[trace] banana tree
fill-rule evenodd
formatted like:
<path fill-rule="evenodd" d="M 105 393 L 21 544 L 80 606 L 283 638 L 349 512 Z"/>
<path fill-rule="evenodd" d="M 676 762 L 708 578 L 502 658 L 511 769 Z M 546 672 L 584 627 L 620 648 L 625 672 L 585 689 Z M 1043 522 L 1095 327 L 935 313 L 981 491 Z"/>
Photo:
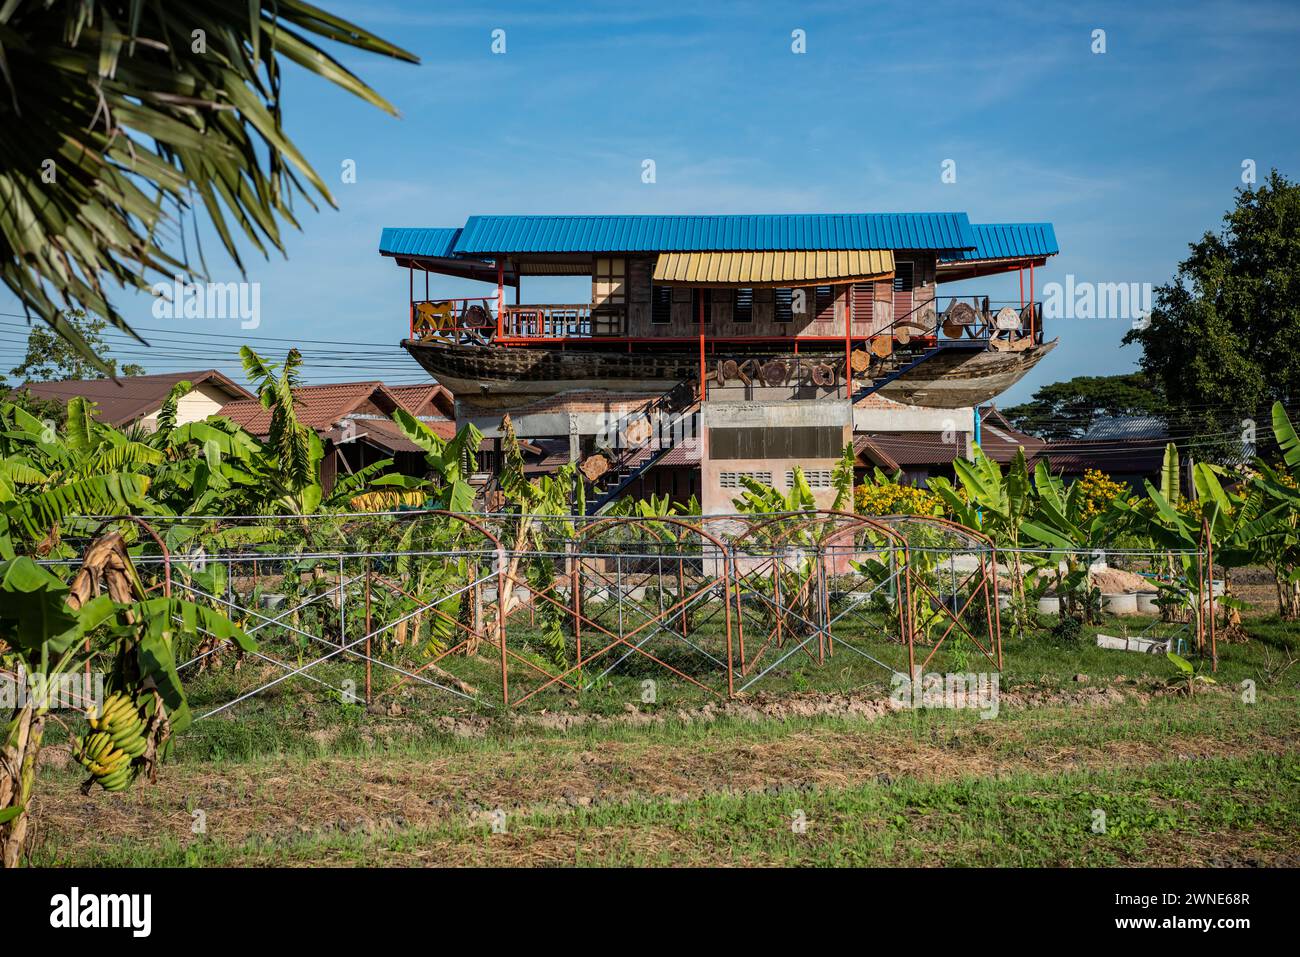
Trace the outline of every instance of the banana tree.
<path fill-rule="evenodd" d="M 46 555 L 58 548 L 60 528 L 77 516 L 111 515 L 138 512 L 146 508 L 150 478 L 146 473 L 162 459 L 158 452 L 138 442 L 130 441 L 115 430 L 95 423 L 87 402 L 77 396 L 68 403 L 67 426 L 60 432 L 52 421 L 40 421 L 13 403 L 0 403 L 0 558 L 12 559 L 19 550 L 34 549 Z"/>
<path fill-rule="evenodd" d="M 59 708 L 86 718 L 89 729 L 74 739 L 73 755 L 91 772 L 82 789 L 120 790 L 142 775 L 155 777 L 157 763 L 166 755 L 171 737 L 185 730 L 192 718 L 177 671 L 174 650 L 179 639 L 203 630 L 251 652 L 256 645 L 223 615 L 206 607 L 165 595 L 150 597 L 131 563 L 124 537 L 110 531 L 93 541 L 76 576 L 68 583 L 26 555 L 0 562 L 0 669 L 16 693 L 8 708 L 0 757 L 0 859 L 7 868 L 21 861 L 38 780 L 36 770 L 47 722 Z M 107 699 L 82 679 L 92 672 L 108 675 L 103 684 Z"/>
<path fill-rule="evenodd" d="M 1086 517 L 1086 498 L 1083 487 L 1077 481 L 1067 486 L 1062 479 L 1051 474 L 1045 461 L 1038 461 L 1033 474 L 1033 508 L 1028 518 L 1020 523 L 1021 532 L 1036 542 L 1048 547 L 1048 553 L 1031 561 L 1039 567 L 1039 574 L 1049 569 L 1060 601 L 1059 615 L 1063 619 L 1072 617 L 1085 622 L 1096 622 L 1100 616 L 1099 592 L 1089 582 L 1090 557 L 1100 553 L 1122 526 L 1119 508 L 1115 502 L 1104 512 Z"/>
<path fill-rule="evenodd" d="M 1168 550 L 1171 582 L 1161 587 L 1168 600 L 1161 602 L 1168 609 L 1182 605 L 1198 617 L 1209 612 L 1208 607 L 1196 608 L 1187 582 L 1199 574 L 1196 565 L 1208 534 L 1215 564 L 1224 567 L 1229 577 L 1231 569 L 1258 562 L 1263 546 L 1277 537 L 1287 517 L 1288 507 L 1284 502 L 1271 502 L 1258 483 L 1244 483 L 1235 488 L 1224 488 L 1225 469 L 1210 463 L 1196 463 L 1192 469 L 1193 498 L 1185 498 L 1181 492 L 1181 467 L 1176 447 L 1171 443 L 1166 447 L 1159 489 L 1149 482 L 1144 483 L 1148 499 L 1143 503 L 1119 502 L 1117 508 L 1127 516 L 1131 527 L 1157 547 Z M 1240 605 L 1229 596 L 1214 602 L 1225 610 L 1231 620 Z"/>
<path fill-rule="evenodd" d="M 784 493 L 747 476 L 740 477 L 744 492 L 731 503 L 737 514 L 749 516 L 760 523 L 752 534 L 760 545 L 772 549 L 770 577 L 753 574 L 742 576 L 738 584 L 738 595 L 747 590 L 762 596 L 759 603 L 765 625 L 774 626 L 777 619 L 776 608 L 784 608 L 807 620 L 814 619 L 815 579 L 818 566 L 814 557 L 822 539 L 833 530 L 831 524 L 819 522 L 804 524 L 798 513 L 817 511 L 816 497 L 801 468 L 796 466 L 793 471 L 790 489 Z M 789 516 L 786 520 L 762 521 L 772 516 Z M 848 491 L 851 496 L 851 472 Z"/>
<path fill-rule="evenodd" d="M 972 529 L 982 532 L 1010 551 L 1013 583 L 1013 622 L 1016 630 L 1024 630 L 1028 621 L 1028 599 L 1026 595 L 1024 565 L 1021 552 L 1021 536 L 1025 518 L 1037 508 L 1036 488 L 1031 479 L 1023 449 L 1019 447 L 1006 473 L 976 445 L 973 460 L 954 459 L 954 470 L 965 494 L 961 495 L 946 479 L 939 477 L 929 480 L 929 488 L 939 496 L 956 521 Z"/>
<path fill-rule="evenodd" d="M 1265 497 L 1261 512 L 1274 518 L 1270 534 L 1260 536 L 1256 541 L 1258 556 L 1274 575 L 1281 617 L 1289 621 L 1300 620 L 1300 439 L 1281 402 L 1276 402 L 1272 409 L 1272 424 L 1274 436 L 1281 453 L 1281 462 L 1273 466 L 1259 457 L 1254 464 L 1257 472 L 1250 485 Z"/>
<path fill-rule="evenodd" d="M 295 413 L 293 392 L 298 386 L 302 357 L 297 349 L 291 349 L 282 365 L 266 362 L 246 345 L 239 351 L 245 372 L 254 384 L 261 405 L 271 413 L 265 448 L 268 453 L 256 462 L 258 478 L 266 483 L 267 499 L 284 509 L 298 515 L 307 515 L 317 510 L 323 497 L 319 466 L 324 454 L 323 446 L 315 431 L 299 422 Z"/>
<path fill-rule="evenodd" d="M 529 479 L 525 474 L 522 452 L 509 415 L 501 421 L 502 463 L 500 485 L 510 517 L 505 520 L 501 533 L 509 554 L 505 569 L 503 597 L 495 604 L 493 626 L 503 623 L 520 604 L 515 585 L 526 578 L 531 613 L 541 626 L 542 639 L 555 663 L 561 663 L 566 649 L 563 631 L 563 614 L 550 602 L 537 603 L 536 596 L 550 593 L 555 583 L 555 559 L 546 553 L 556 549 L 541 539 L 544 534 L 557 541 L 570 542 L 575 538 L 574 512 L 585 514 L 585 490 L 574 465 L 564 465 L 553 475 Z M 570 563 L 565 575 L 572 574 L 573 567 Z M 575 488 L 577 492 L 576 507 L 572 499 Z"/>
<path fill-rule="evenodd" d="M 435 487 L 431 502 L 433 507 L 459 513 L 467 513 L 473 509 L 475 491 L 468 481 L 484 434 L 471 423 L 465 424 L 451 440 L 444 440 L 427 425 L 400 407 L 393 412 L 392 417 L 404 436 L 424 450 L 426 461 L 434 475 Z"/>

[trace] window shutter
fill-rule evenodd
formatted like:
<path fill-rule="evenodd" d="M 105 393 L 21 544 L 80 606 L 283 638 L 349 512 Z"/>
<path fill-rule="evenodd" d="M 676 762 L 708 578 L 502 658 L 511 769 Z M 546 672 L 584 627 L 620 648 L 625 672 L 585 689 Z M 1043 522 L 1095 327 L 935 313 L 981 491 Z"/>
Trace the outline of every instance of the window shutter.
<path fill-rule="evenodd" d="M 793 288 L 777 288 L 775 292 L 775 305 L 774 320 L 779 323 L 790 323 L 793 319 Z"/>
<path fill-rule="evenodd" d="M 672 287 L 664 286 L 652 286 L 652 311 L 651 320 L 653 324 L 668 324 L 671 320 L 672 298 Z"/>
<path fill-rule="evenodd" d="M 855 324 L 870 325 L 874 323 L 874 282 L 854 283 L 851 288 L 851 301 L 852 319 Z"/>
<path fill-rule="evenodd" d="M 893 286 L 893 313 L 895 321 L 908 317 L 914 307 L 913 296 L 914 281 L 913 262 L 896 262 Z"/>
<path fill-rule="evenodd" d="M 834 286 L 816 286 L 814 294 L 814 313 L 816 321 L 830 321 L 834 320 L 835 302 Z"/>
<path fill-rule="evenodd" d="M 735 303 L 733 321 L 739 323 L 749 323 L 753 321 L 753 307 L 754 297 L 752 288 L 736 289 Z"/>

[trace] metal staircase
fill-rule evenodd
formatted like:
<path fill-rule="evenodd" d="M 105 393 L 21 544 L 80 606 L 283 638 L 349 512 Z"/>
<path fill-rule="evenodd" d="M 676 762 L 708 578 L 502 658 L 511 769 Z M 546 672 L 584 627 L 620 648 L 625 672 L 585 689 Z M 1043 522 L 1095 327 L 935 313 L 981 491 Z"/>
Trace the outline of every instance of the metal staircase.
<path fill-rule="evenodd" d="M 988 297 L 971 297 L 974 304 L 969 311 L 977 318 L 968 334 L 961 338 L 946 337 L 943 331 L 945 315 L 932 315 L 928 320 L 917 322 L 917 313 L 936 308 L 936 301 L 920 302 L 906 314 L 897 318 L 887 326 L 871 334 L 870 339 L 884 336 L 897 337 L 899 328 L 908 328 L 911 337 L 916 339 L 918 348 L 911 351 L 893 351 L 884 365 L 871 380 L 853 393 L 851 402 L 855 404 L 934 357 L 948 351 L 981 351 L 989 348 L 993 318 Z M 951 297 L 951 304 L 957 304 L 958 297 Z M 1041 330 L 1041 311 L 1038 324 Z"/>
<path fill-rule="evenodd" d="M 626 415 L 623 420 L 628 423 L 643 419 L 650 427 L 643 441 L 624 445 L 612 452 L 609 469 L 588 486 L 586 509 L 588 515 L 597 515 L 619 497 L 628 486 L 660 461 L 684 440 L 698 435 L 699 410 L 692 383 L 683 380 L 666 392 Z M 681 428 L 673 427 L 665 431 L 656 427 L 657 420 L 665 413 L 685 420 Z"/>

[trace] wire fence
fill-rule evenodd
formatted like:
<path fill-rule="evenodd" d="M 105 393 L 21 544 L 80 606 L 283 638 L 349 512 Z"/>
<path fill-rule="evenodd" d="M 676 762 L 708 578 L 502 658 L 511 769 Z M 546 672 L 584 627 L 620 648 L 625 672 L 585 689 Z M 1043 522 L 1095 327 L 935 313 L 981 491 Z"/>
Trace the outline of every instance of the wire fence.
<path fill-rule="evenodd" d="M 797 687 L 810 675 L 830 668 L 846 684 L 917 672 L 942 661 L 1002 670 L 1004 617 L 1030 597 L 1014 569 L 1031 561 L 1043 580 L 1059 584 L 1062 569 L 1106 565 L 1152 580 L 1149 612 L 1176 593 L 1195 610 L 1214 587 L 1204 555 L 1127 549 L 1099 552 L 999 548 L 984 535 L 944 519 L 925 516 L 872 517 L 825 511 L 755 515 L 602 517 L 402 511 L 312 516 L 147 516 L 74 522 L 43 564 L 72 569 L 105 523 L 125 536 L 144 586 L 219 609 L 259 643 L 245 681 L 222 684 L 227 696 L 195 711 L 210 718 L 296 678 L 327 688 L 344 700 L 373 707 L 415 690 L 482 707 L 550 707 L 614 681 L 633 684 L 644 697 L 667 679 L 705 699 L 725 699 L 777 687 Z M 222 660 L 243 661 L 226 643 L 201 628 L 188 634 L 178 620 L 176 659 L 185 678 L 211 674 Z M 1204 643 L 1204 616 L 1171 622 L 1162 640 Z M 1046 593 L 1032 597 L 1049 613 L 1069 596 Z"/>

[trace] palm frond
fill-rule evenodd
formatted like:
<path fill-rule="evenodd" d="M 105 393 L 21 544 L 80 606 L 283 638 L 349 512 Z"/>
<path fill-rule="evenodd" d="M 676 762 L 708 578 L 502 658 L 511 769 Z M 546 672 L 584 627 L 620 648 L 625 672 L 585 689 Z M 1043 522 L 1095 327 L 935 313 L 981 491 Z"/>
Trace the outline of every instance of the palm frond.
<path fill-rule="evenodd" d="M 169 229 L 201 203 L 230 259 L 241 269 L 240 241 L 259 251 L 283 250 L 282 225 L 294 225 L 293 200 L 334 202 L 324 182 L 283 130 L 280 103 L 280 75 L 289 62 L 388 112 L 394 107 L 313 41 L 320 40 L 408 62 L 418 62 L 414 55 L 339 17 L 300 0 L 263 4 L 226 0 L 157 3 L 129 0 L 53 4 L 44 0 L 9 0 L 0 6 L 0 214 L 0 278 L 28 312 L 37 314 L 107 375 L 111 371 L 61 313 L 73 305 L 131 332 L 106 295 L 109 283 L 144 290 L 155 280 L 207 272 L 168 251 L 165 241 Z"/>

